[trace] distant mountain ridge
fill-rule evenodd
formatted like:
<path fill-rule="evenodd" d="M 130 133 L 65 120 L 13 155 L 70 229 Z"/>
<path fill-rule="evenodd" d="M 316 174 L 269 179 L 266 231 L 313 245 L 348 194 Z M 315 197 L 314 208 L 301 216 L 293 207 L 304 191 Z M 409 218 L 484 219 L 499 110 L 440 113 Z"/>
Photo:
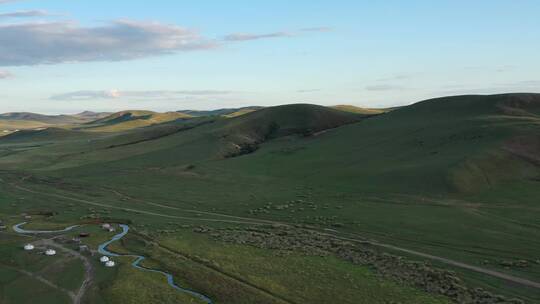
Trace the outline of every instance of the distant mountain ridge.
<path fill-rule="evenodd" d="M 342 104 L 344 105 L 339 105 L 331 106 L 331 109 L 332 108 L 343 111 L 348 112 L 360 114 L 371 114 L 369 115 L 377 114 L 381 114 L 386 112 L 390 110 L 390 109 L 367 108 L 359 107 L 352 105 L 346 105 Z"/>
<path fill-rule="evenodd" d="M 68 115 L 47 115 L 25 112 L 14 112 L 10 113 L 0 114 L 0 119 L 5 120 L 19 120 L 40 122 L 49 124 L 66 123 L 70 123 L 77 122 L 81 119 L 74 116 Z"/>
<path fill-rule="evenodd" d="M 105 131 L 105 132 L 126 130 L 154 125 L 184 119 L 192 118 L 191 115 L 179 112 L 169 112 L 161 113 L 143 110 L 128 110 L 110 114 L 102 118 L 85 123 L 81 128 L 97 131 Z"/>
<path fill-rule="evenodd" d="M 95 120 L 103 118 L 108 116 L 112 114 L 112 112 L 97 112 L 89 111 L 85 111 L 80 113 L 72 115 L 72 116 L 79 117 L 85 119 Z"/>
<path fill-rule="evenodd" d="M 225 108 L 213 110 L 180 110 L 176 112 L 178 112 L 187 114 L 193 116 L 197 117 L 206 116 L 227 116 L 232 115 L 236 113 L 247 113 L 259 110 L 265 108 L 261 106 L 246 106 L 248 107 L 230 108 Z"/>
<path fill-rule="evenodd" d="M 0 114 L 0 129 L 1 131 L 0 136 L 9 134 L 21 130 L 28 130 L 46 128 L 57 126 L 65 126 L 82 124 L 99 119 L 110 114 L 111 113 L 102 113 L 87 111 L 81 113 L 70 115 L 63 114 L 59 115 L 49 115 L 26 112 L 13 112 Z"/>
<path fill-rule="evenodd" d="M 117 112 L 102 112 L 86 111 L 76 114 L 65 114 L 51 115 L 28 112 L 13 112 L 0 114 L 0 129 L 5 130 L 4 135 L 19 130 L 28 130 L 55 127 L 72 127 L 75 125 L 77 129 L 84 129 L 96 131 L 118 131 L 149 126 L 162 123 L 171 122 L 180 119 L 186 119 L 204 117 L 212 117 L 233 118 L 251 113 L 268 108 L 261 106 L 245 106 L 247 107 L 228 108 L 224 108 L 213 110 L 182 110 L 171 112 L 157 112 L 145 110 L 128 110 Z M 340 105 L 327 108 L 351 113 L 369 115 L 380 114 L 386 112 L 385 110 L 360 108 L 350 105 Z"/>
<path fill-rule="evenodd" d="M 29 112 L 12 112 L 0 114 L 0 120 L 29 121 L 40 122 L 48 124 L 61 124 L 80 123 L 85 121 L 89 121 L 101 118 L 111 114 L 110 113 L 85 111 L 77 114 L 69 115 L 68 114 L 52 115 L 41 114 Z"/>

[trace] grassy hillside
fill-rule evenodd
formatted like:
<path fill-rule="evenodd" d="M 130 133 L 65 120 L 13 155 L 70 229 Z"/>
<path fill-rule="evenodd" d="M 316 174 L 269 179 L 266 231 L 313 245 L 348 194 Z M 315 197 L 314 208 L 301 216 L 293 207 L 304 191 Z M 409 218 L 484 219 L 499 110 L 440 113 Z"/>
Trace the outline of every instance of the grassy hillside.
<path fill-rule="evenodd" d="M 337 109 L 343 111 L 361 114 L 371 114 L 369 115 L 380 114 L 388 111 L 384 109 L 381 109 L 364 108 L 351 105 L 335 105 L 337 106 L 332 106 L 332 108 Z"/>
<path fill-rule="evenodd" d="M 42 128 L 50 126 L 49 124 L 35 121 L 13 120 L 0 120 L 0 136 L 12 133 L 16 130 L 20 130 L 33 129 Z"/>
<path fill-rule="evenodd" d="M 19 130 L 33 130 L 51 127 L 66 126 L 70 126 L 84 123 L 99 119 L 109 115 L 109 113 L 99 113 L 86 111 L 81 113 L 73 115 L 46 115 L 24 112 L 17 112 L 0 114 L 0 136 L 11 134 Z"/>
<path fill-rule="evenodd" d="M 196 117 L 211 116 L 218 116 L 233 117 L 248 113 L 262 109 L 264 107 L 256 106 L 248 106 L 250 107 L 234 108 L 229 108 L 213 110 L 181 110 L 177 112 L 186 114 L 192 116 Z"/>
<path fill-rule="evenodd" d="M 289 223 L 333 231 L 343 237 L 368 239 L 439 256 L 536 281 L 540 281 L 540 242 L 536 241 L 540 230 L 540 211 L 538 207 L 540 167 L 540 94 L 508 94 L 487 96 L 456 96 L 429 100 L 378 115 L 361 115 L 313 105 L 293 105 L 267 108 L 233 118 L 220 117 L 179 120 L 116 132 L 87 132 L 80 130 L 80 136 L 28 137 L 28 140 L 0 139 L 0 164 L 8 177 L 32 175 L 36 178 L 24 181 L 39 193 L 48 190 L 119 207 L 152 212 L 153 216 L 117 211 L 120 215 L 132 218 L 145 227 L 162 227 L 167 225 L 157 214 L 182 217 L 181 223 L 191 216 L 196 223 L 207 223 L 203 219 L 218 214 L 281 223 Z M 535 302 L 540 301 L 535 290 L 443 264 L 436 265 L 457 271 L 468 284 Z M 117 115 L 95 124 L 104 127 L 145 120 L 150 113 L 137 113 L 126 116 Z M 232 261 L 229 269 L 242 270 Z"/>
<path fill-rule="evenodd" d="M 22 130 L 18 132 L 7 135 L 2 138 L 3 143 L 10 143 L 17 142 L 26 143 L 31 142 L 35 143 L 42 142 L 46 142 L 55 143 L 59 141 L 62 141 L 68 138 L 77 138 L 82 135 L 81 132 L 76 131 L 62 128 L 49 127 L 51 128 L 47 128 L 36 130 Z"/>
<path fill-rule="evenodd" d="M 158 124 L 172 121 L 180 119 L 184 119 L 191 118 L 191 116 L 183 113 L 176 112 L 158 113 L 150 111 L 121 111 L 123 112 L 118 112 L 94 121 L 87 124 L 82 128 L 87 130 L 105 132 L 116 132 Z"/>
<path fill-rule="evenodd" d="M 259 145 L 264 142 L 269 140 L 292 135 L 311 136 L 320 132 L 358 121 L 366 116 L 355 115 L 319 106 L 303 104 L 297 104 L 267 108 L 241 116 L 236 119 L 229 120 L 221 124 L 216 127 L 216 132 L 221 135 L 226 156 L 235 156 L 250 153 L 258 149 Z"/>
<path fill-rule="evenodd" d="M 30 121 L 39 122 L 51 125 L 52 124 L 68 124 L 79 123 L 85 120 L 76 116 L 68 115 L 45 115 L 33 113 L 23 112 L 16 112 L 10 113 L 0 114 L 0 120 L 7 120 Z"/>
<path fill-rule="evenodd" d="M 249 108 L 246 108 L 233 112 L 229 114 L 223 115 L 223 116 L 228 118 L 232 118 L 243 115 L 256 111 L 257 111 L 257 109 Z"/>
<path fill-rule="evenodd" d="M 374 117 L 352 114 L 319 106 L 305 105 L 293 105 L 268 108 L 231 119 L 221 119 L 151 142 L 142 141 L 136 145 L 114 147 L 120 162 L 113 164 L 121 167 L 137 160 L 137 166 L 170 166 L 252 153 L 262 147 L 261 152 L 235 160 L 212 163 L 213 167 L 234 167 L 242 175 L 259 174 L 259 170 L 269 177 L 284 177 L 319 184 L 319 174 L 329 177 L 344 191 L 378 191 L 421 194 L 474 193 L 507 181 L 533 179 L 538 172 L 537 164 L 538 144 L 537 133 L 538 121 L 538 95 L 499 95 L 495 96 L 462 96 L 430 100 Z M 173 113 L 159 114 L 147 112 L 120 112 L 97 121 L 87 126 L 94 131 L 120 131 L 154 124 L 159 128 L 159 122 L 169 122 L 168 126 L 184 123 L 174 121 L 183 116 Z M 100 149 L 90 148 L 101 141 L 97 140 L 80 147 L 70 142 L 68 150 L 77 149 L 97 161 L 102 161 Z M 18 138 L 42 137 L 52 132 L 63 138 L 72 131 L 52 130 L 23 133 L 5 138 L 6 143 Z M 111 141 L 123 142 L 126 133 L 111 134 Z M 173 160 L 163 154 L 176 156 Z M 133 152 L 139 156 L 132 158 Z"/>
<path fill-rule="evenodd" d="M 85 111 L 80 113 L 72 115 L 73 116 L 86 120 L 89 120 L 94 121 L 99 119 L 104 118 L 112 114 L 113 113 L 105 112 L 97 112 L 89 111 Z"/>

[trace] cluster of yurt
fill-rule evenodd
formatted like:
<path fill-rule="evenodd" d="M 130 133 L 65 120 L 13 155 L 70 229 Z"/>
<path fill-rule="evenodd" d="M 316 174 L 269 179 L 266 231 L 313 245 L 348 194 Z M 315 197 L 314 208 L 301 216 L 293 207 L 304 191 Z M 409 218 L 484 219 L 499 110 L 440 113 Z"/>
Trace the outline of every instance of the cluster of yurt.
<path fill-rule="evenodd" d="M 107 267 L 114 267 L 116 265 L 114 261 L 112 261 L 109 257 L 105 256 L 103 256 L 100 258 L 100 262 L 101 262 Z"/>
<path fill-rule="evenodd" d="M 33 244 L 29 243 L 27 244 L 25 244 L 23 248 L 26 251 L 31 251 L 35 250 L 35 246 Z M 56 250 L 52 249 L 48 248 L 50 249 L 45 249 L 47 250 L 43 253 L 48 256 L 53 256 L 57 254 Z"/>

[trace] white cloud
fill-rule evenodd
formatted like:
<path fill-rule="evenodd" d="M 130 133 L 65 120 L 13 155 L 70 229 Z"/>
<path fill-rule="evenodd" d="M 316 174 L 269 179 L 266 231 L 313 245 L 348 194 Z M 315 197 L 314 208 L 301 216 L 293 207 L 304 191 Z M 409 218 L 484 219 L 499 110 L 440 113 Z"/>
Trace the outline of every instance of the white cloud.
<path fill-rule="evenodd" d="M 40 17 L 53 15 L 48 12 L 43 10 L 26 10 L 24 11 L 18 11 L 6 13 L 0 13 L 0 19 L 7 18 L 21 18 Z"/>
<path fill-rule="evenodd" d="M 113 21 L 97 26 L 83 26 L 75 22 L 64 21 L 46 22 L 0 23 L 0 66 L 30 66 L 35 65 L 98 61 L 121 61 L 163 55 L 174 54 L 178 52 L 213 49 L 221 46 L 226 42 L 237 42 L 273 38 L 298 36 L 311 32 L 327 32 L 331 28 L 323 27 L 304 28 L 294 31 L 284 31 L 259 34 L 241 33 L 234 33 L 227 35 L 221 39 L 212 39 L 202 36 L 197 31 L 175 25 L 156 22 L 146 22 L 123 19 Z M 38 10 L 30 10 L 4 13 L 0 13 L 0 18 L 17 18 L 47 16 L 51 14 L 46 11 Z M 4 4 L 6 0 L 0 0 Z"/>
<path fill-rule="evenodd" d="M 92 27 L 83 27 L 73 22 L 37 22 L 17 24 L 0 24 L 0 66 L 13 66 L 47 64 L 53 64 L 71 62 L 102 61 L 117 61 L 169 54 L 186 51 L 211 49 L 219 46 L 216 42 L 201 36 L 196 31 L 177 26 L 154 22 L 143 22 L 128 20 L 117 20 L 102 26 Z"/>
<path fill-rule="evenodd" d="M 163 90 L 141 91 L 123 91 L 115 89 L 110 90 L 91 90 L 70 92 L 56 95 L 49 97 L 53 100 L 68 101 L 101 100 L 108 99 L 118 99 L 122 98 L 126 99 L 145 100 L 172 100 L 188 96 L 215 96 L 224 95 L 232 93 L 231 91 L 213 90 L 185 90 L 181 91 Z"/>

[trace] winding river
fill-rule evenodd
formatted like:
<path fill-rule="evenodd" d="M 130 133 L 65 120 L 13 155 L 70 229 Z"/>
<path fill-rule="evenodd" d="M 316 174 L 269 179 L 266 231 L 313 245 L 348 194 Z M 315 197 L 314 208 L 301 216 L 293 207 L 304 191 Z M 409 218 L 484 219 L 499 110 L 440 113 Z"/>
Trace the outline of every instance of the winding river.
<path fill-rule="evenodd" d="M 29 230 L 23 229 L 20 227 L 28 223 L 24 222 L 13 226 L 12 228 L 16 233 L 25 234 L 51 234 L 62 233 L 70 231 L 80 226 L 81 225 L 78 225 L 70 226 L 64 229 L 60 230 Z"/>
<path fill-rule="evenodd" d="M 204 295 L 182 287 L 174 283 L 174 279 L 172 274 L 162 271 L 143 267 L 140 264 L 146 257 L 138 255 L 133 255 L 127 254 L 123 255 L 112 252 L 107 249 L 110 244 L 123 238 L 129 231 L 129 225 L 119 224 L 123 231 L 116 235 L 111 239 L 98 246 L 98 252 L 102 255 L 113 257 L 134 257 L 135 259 L 131 264 L 133 267 L 144 271 L 158 273 L 163 275 L 166 277 L 168 285 L 179 291 L 198 298 L 206 303 L 211 304 L 213 303 L 211 299 Z M 20 228 L 28 222 L 23 222 L 12 227 L 16 233 L 25 234 L 52 234 L 68 232 L 81 225 L 70 226 L 61 230 L 28 230 Z"/>
<path fill-rule="evenodd" d="M 122 256 L 127 257 L 136 257 L 135 261 L 133 261 L 131 265 L 136 268 L 141 270 L 150 272 L 159 273 L 165 276 L 169 285 L 179 291 L 193 296 L 200 299 L 206 303 L 211 304 L 213 303 L 211 299 L 204 295 L 188 289 L 182 287 L 174 283 L 174 279 L 172 274 L 157 270 L 143 267 L 139 264 L 146 258 L 144 256 L 136 255 L 123 255 L 112 252 L 107 249 L 110 244 L 124 237 L 129 231 L 129 225 L 120 224 L 121 229 L 122 227 L 122 232 L 116 235 L 109 241 L 105 242 L 98 246 L 98 252 L 103 255 L 111 257 L 118 257 Z"/>

